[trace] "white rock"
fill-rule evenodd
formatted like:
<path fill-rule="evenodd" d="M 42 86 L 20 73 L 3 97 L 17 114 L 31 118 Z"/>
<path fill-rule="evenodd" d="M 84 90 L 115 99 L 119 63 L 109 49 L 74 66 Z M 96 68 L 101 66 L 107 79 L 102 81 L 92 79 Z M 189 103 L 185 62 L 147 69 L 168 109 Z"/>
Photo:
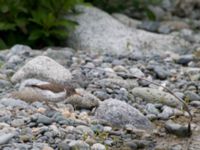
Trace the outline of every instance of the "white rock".
<path fill-rule="evenodd" d="M 33 59 L 28 62 L 21 68 L 12 76 L 11 81 L 15 83 L 28 78 L 32 78 L 33 77 L 38 79 L 50 81 L 58 83 L 62 83 L 72 78 L 71 73 L 65 68 L 52 59 L 48 57 L 44 56 L 39 56 Z"/>
<path fill-rule="evenodd" d="M 163 35 L 152 33 L 145 31 L 135 29 L 135 30 L 128 27 L 121 23 L 105 12 L 101 10 L 94 7 L 78 6 L 77 9 L 78 11 L 82 12 L 80 15 L 70 16 L 70 19 L 77 21 L 79 25 L 76 29 L 69 37 L 68 44 L 75 49 L 90 50 L 108 52 L 110 53 L 121 54 L 128 51 L 135 50 L 149 51 L 152 53 L 158 54 L 159 52 L 163 53 L 163 52 L 168 50 L 175 51 L 181 50 L 188 47 L 189 43 L 182 39 L 181 39 L 174 35 Z"/>
<path fill-rule="evenodd" d="M 99 143 L 96 143 L 92 145 L 91 150 L 106 150 L 106 147 L 103 145 Z"/>

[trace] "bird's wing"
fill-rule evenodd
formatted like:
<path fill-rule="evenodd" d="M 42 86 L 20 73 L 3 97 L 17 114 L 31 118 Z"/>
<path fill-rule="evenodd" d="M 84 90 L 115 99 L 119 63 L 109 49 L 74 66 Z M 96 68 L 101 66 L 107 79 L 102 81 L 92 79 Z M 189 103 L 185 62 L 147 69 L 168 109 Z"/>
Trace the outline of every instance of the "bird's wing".
<path fill-rule="evenodd" d="M 64 86 L 51 83 L 46 83 L 44 84 L 35 84 L 31 85 L 31 87 L 35 87 L 43 90 L 47 90 L 51 91 L 55 93 L 58 93 L 64 91 Z"/>

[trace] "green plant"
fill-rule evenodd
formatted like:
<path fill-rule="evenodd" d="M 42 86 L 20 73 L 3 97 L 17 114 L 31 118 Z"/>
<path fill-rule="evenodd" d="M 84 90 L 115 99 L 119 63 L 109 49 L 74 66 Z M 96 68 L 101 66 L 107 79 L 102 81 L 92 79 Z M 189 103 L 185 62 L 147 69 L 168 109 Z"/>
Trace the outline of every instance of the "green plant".
<path fill-rule="evenodd" d="M 120 0 L 86 0 L 86 2 L 89 2 L 96 6 L 101 8 L 110 13 L 116 12 L 125 13 L 126 13 L 131 16 L 137 18 L 140 16 L 145 17 L 149 19 L 154 20 L 155 19 L 155 15 L 151 10 L 149 7 L 151 5 L 156 5 L 160 4 L 162 0 L 128 0 L 124 1 Z M 140 14 L 138 17 L 138 13 Z"/>
<path fill-rule="evenodd" d="M 59 46 L 64 44 L 67 36 L 70 30 L 74 29 L 76 23 L 65 18 L 66 13 L 74 12 L 73 9 L 75 5 L 84 2 L 81 0 L 34 0 L 35 1 L 29 0 L 0 0 L 0 35 L 1 33 L 0 42 L 0 49 L 9 47 L 17 43 L 21 44 L 25 44 L 29 45 L 34 48 L 41 48 L 45 46 L 51 46 L 55 45 Z"/>

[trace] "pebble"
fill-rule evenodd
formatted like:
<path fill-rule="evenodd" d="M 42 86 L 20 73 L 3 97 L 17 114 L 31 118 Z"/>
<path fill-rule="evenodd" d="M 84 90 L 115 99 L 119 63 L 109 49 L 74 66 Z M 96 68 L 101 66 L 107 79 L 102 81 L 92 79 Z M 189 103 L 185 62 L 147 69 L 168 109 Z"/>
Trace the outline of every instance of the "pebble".
<path fill-rule="evenodd" d="M 86 143 L 84 141 L 78 140 L 76 141 L 72 141 L 69 143 L 70 149 L 74 149 L 83 150 L 90 150 L 90 146 Z"/>
<path fill-rule="evenodd" d="M 49 125 L 54 121 L 52 119 L 46 116 L 42 115 L 38 115 L 37 119 L 37 123 L 40 124 L 41 123 L 45 125 Z"/>
<path fill-rule="evenodd" d="M 186 65 L 194 59 L 194 56 L 191 54 L 187 54 L 189 55 L 181 55 L 177 60 L 176 58 L 176 63 L 183 65 Z"/>
<path fill-rule="evenodd" d="M 91 146 L 91 150 L 106 150 L 106 147 L 103 145 L 99 143 L 96 143 Z"/>
<path fill-rule="evenodd" d="M 7 143 L 17 134 L 15 133 L 4 133 L 6 134 L 1 134 L 0 137 L 0 145 L 2 145 Z"/>

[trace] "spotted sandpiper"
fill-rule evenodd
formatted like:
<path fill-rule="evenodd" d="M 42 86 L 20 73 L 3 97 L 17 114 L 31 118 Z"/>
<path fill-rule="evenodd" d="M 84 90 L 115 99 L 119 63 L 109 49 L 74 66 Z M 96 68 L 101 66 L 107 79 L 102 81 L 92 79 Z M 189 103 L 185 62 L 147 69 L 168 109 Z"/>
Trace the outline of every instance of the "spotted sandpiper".
<path fill-rule="evenodd" d="M 81 95 L 80 94 L 76 92 L 75 88 L 72 86 L 70 82 L 69 82 L 65 84 L 64 85 L 50 82 L 46 82 L 34 79 L 31 79 L 27 80 L 22 83 L 20 88 L 19 91 L 12 92 L 10 96 L 10 97 L 23 100 L 27 102 L 33 102 L 37 101 L 48 102 L 59 102 L 63 101 L 68 97 L 76 94 L 79 95 Z"/>

